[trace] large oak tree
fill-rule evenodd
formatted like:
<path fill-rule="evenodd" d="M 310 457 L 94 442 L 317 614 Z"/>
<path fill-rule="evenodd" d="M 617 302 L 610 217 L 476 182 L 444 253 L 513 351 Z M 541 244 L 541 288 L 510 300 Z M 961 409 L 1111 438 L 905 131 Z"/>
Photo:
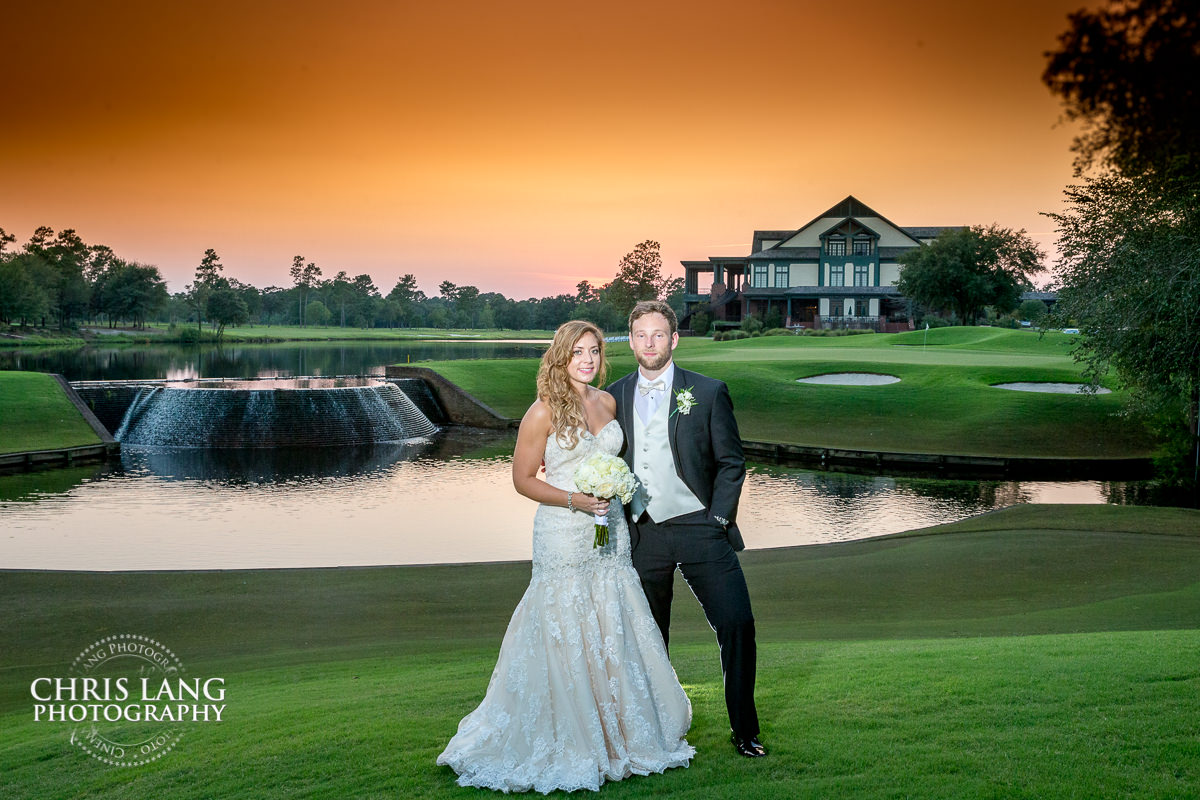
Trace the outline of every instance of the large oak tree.
<path fill-rule="evenodd" d="M 1086 364 L 1094 382 L 1112 367 L 1145 408 L 1162 420 L 1175 475 L 1189 474 L 1195 489 L 1200 462 L 1197 420 L 1200 415 L 1200 92 L 1195 76 L 1200 60 L 1200 14 L 1194 0 L 1119 0 L 1098 9 L 1075 12 L 1055 52 L 1050 53 L 1044 81 L 1063 100 L 1067 117 L 1085 125 L 1075 142 L 1077 183 L 1067 188 L 1068 210 L 1051 216 L 1059 230 L 1060 321 L 1074 320 L 1084 334 L 1075 356 Z"/>
<path fill-rule="evenodd" d="M 1043 270 L 1043 253 L 1024 231 L 1016 231 L 994 225 L 949 229 L 930 242 L 903 255 L 898 287 L 901 293 L 927 308 L 952 310 L 961 324 L 974 324 L 988 305 L 1003 311 L 1011 311 L 1019 305 L 1021 293 L 1032 288 L 1032 277 Z"/>

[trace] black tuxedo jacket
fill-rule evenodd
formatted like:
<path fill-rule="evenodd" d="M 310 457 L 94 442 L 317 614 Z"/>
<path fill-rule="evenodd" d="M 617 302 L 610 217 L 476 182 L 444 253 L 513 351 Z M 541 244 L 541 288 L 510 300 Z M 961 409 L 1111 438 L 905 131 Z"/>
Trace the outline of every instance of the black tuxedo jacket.
<path fill-rule="evenodd" d="M 705 506 L 709 519 L 719 516 L 729 521 L 726 534 L 734 550 L 744 550 L 744 543 L 736 522 L 737 509 L 745 474 L 745 460 L 728 387 L 722 382 L 676 366 L 670 394 L 666 400 L 670 405 L 669 436 L 676 473 L 685 484 Z M 625 435 L 624 458 L 632 470 L 636 431 L 634 402 L 638 375 L 636 370 L 608 387 L 607 391 L 616 398 L 617 416 Z M 696 403 L 687 415 L 677 411 L 677 392 L 690 389 Z"/>

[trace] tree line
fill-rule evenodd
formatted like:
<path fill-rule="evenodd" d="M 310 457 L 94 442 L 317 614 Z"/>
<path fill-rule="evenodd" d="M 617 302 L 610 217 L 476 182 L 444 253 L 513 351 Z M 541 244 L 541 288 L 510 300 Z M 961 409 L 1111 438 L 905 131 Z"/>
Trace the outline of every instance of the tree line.
<path fill-rule="evenodd" d="M 152 322 L 195 326 L 198 335 L 208 329 L 220 336 L 226 327 L 250 324 L 380 328 L 553 329 L 570 318 L 587 318 L 607 330 L 623 330 L 631 307 L 641 299 L 664 299 L 682 313 L 683 278 L 664 276 L 659 243 L 647 239 L 621 259 L 613 279 L 599 287 L 581 279 L 574 293 L 518 300 L 443 279 L 434 295 L 421 290 L 414 274 L 404 274 L 384 295 L 369 274 L 349 275 L 343 269 L 328 276 L 320 265 L 296 254 L 287 270 L 290 285 L 260 288 L 228 275 L 216 249 L 205 250 L 192 280 L 182 292 L 169 293 L 158 267 L 124 260 L 105 245 L 85 243 L 74 230 L 38 227 L 25 245 L 14 249 L 15 237 L 0 228 L 0 324 L 70 330 L 82 324 L 143 327 Z"/>
<path fill-rule="evenodd" d="M 1069 25 L 1049 57 L 1042 81 L 1062 100 L 1067 118 L 1083 124 L 1074 142 L 1076 183 L 1066 188 L 1067 210 L 1047 216 L 1057 224 L 1060 253 L 1057 316 L 1075 323 L 1083 334 L 1075 353 L 1095 382 L 1113 369 L 1157 430 L 1164 445 L 1157 456 L 1160 475 L 1191 489 L 1191 503 L 1200 505 L 1200 91 L 1194 78 L 1200 46 L 1200 14 L 1193 0 L 1123 0 L 1069 15 Z"/>

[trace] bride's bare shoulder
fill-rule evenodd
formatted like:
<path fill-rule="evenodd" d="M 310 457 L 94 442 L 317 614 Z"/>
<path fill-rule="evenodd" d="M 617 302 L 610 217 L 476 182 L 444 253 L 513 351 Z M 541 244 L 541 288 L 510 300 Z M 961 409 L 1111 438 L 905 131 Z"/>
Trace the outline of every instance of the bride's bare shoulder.
<path fill-rule="evenodd" d="M 616 400 L 614 396 L 608 392 L 594 387 L 589 387 L 589 400 L 597 404 L 607 412 L 609 417 L 615 418 L 616 414 Z"/>
<path fill-rule="evenodd" d="M 520 427 L 523 431 L 527 429 L 531 432 L 544 432 L 548 433 L 551 427 L 551 413 L 548 405 L 539 399 L 534 401 L 522 417 Z"/>

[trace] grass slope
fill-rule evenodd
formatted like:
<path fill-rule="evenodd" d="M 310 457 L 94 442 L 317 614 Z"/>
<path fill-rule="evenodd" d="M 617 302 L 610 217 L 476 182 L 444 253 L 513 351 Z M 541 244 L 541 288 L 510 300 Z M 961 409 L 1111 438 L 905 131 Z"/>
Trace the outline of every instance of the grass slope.
<path fill-rule="evenodd" d="M 1188 510 L 1028 505 L 945 526 L 875 540 L 742 554 L 760 628 L 759 701 L 770 758 L 745 762 L 728 748 L 717 653 L 697 606 L 681 588 L 673 625 L 672 658 L 693 702 L 695 718 L 689 739 L 699 750 L 692 768 L 605 786 L 607 796 L 636 798 L 669 794 L 692 798 L 855 797 L 1178 797 L 1194 795 L 1200 772 L 1200 513 Z M 528 581 L 529 563 L 428 567 L 180 573 L 5 573 L 0 598 L 0 780 L 10 797 L 491 797 L 488 793 L 460 789 L 434 759 L 460 719 L 482 697 L 509 614 Z M 220 675 L 228 685 L 226 722 L 189 731 L 177 751 L 150 766 L 121 770 L 101 765 L 71 748 L 64 728 L 32 723 L 28 685 L 33 676 L 61 674 L 77 652 L 101 636 L 125 631 L 151 636 L 171 646 L 195 676 Z"/>
<path fill-rule="evenodd" d="M 48 374 L 13 371 L 0 371 L 0 453 L 6 453 L 53 449 L 98 444 L 102 441 L 82 417 L 55 380 Z"/>
<path fill-rule="evenodd" d="M 743 438 L 822 447 L 992 456 L 1093 457 L 1148 456 L 1154 447 L 1142 424 L 1122 415 L 1122 392 L 1097 396 L 1026 393 L 994 389 L 991 384 L 1003 382 L 1078 382 L 1082 372 L 1069 355 L 1072 337 L 1053 333 L 1040 337 L 1033 332 L 982 328 L 943 328 L 929 331 L 930 346 L 915 345 L 926 332 L 838 337 L 769 337 L 717 343 L 707 340 L 683 339 L 677 352 L 677 363 L 725 381 L 730 386 Z M 501 413 L 519 418 L 534 398 L 535 360 L 431 362 L 430 366 Z M 871 372 L 892 374 L 902 379 L 898 384 L 869 387 L 804 385 L 796 379 L 830 372 Z M 635 365 L 625 343 L 610 343 L 610 380 L 631 371 Z"/>

